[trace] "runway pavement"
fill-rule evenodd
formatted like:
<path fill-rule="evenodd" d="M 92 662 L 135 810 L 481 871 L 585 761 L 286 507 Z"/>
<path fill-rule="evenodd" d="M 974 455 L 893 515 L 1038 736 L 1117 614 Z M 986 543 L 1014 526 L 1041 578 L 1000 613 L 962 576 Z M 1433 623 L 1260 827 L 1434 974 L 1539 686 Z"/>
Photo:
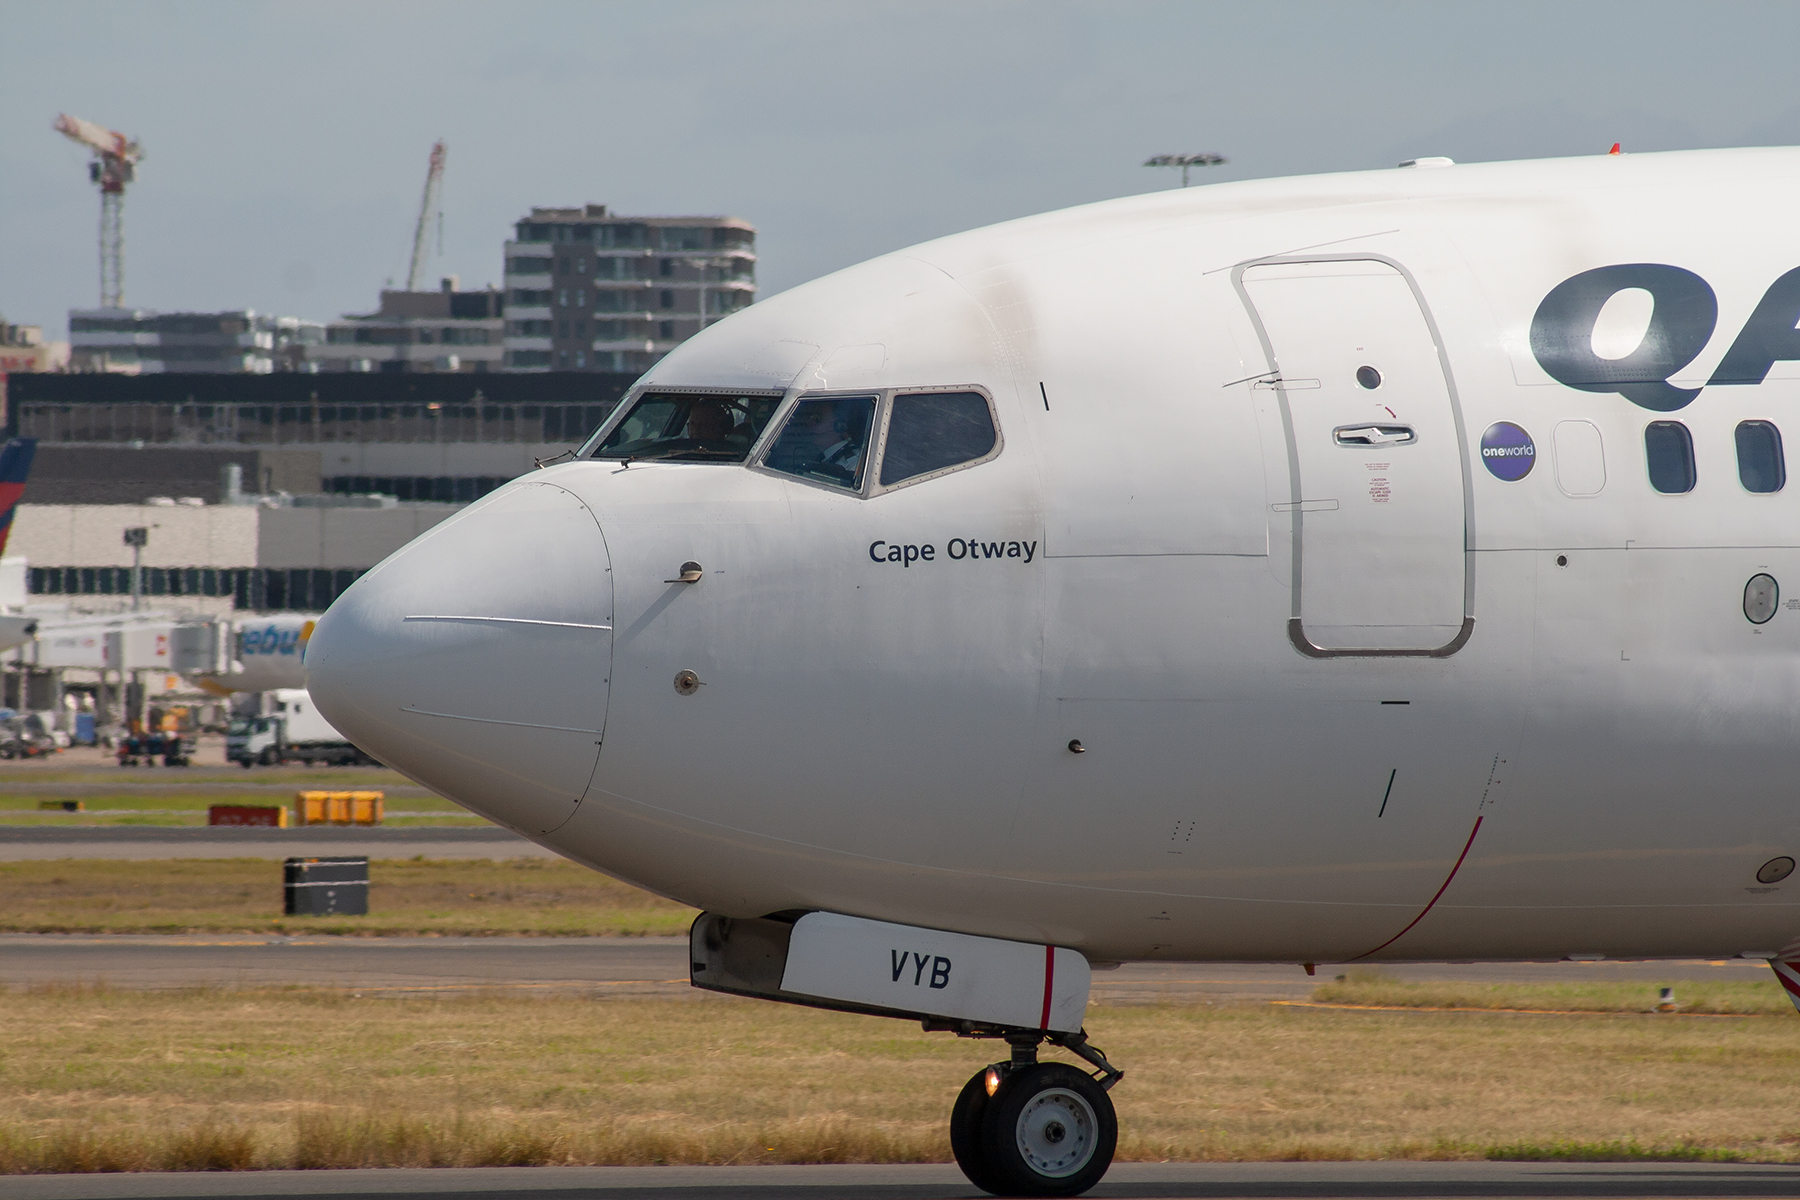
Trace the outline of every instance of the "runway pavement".
<path fill-rule="evenodd" d="M 469 858 L 558 857 L 551 851 L 497 826 L 483 824 L 476 827 L 306 827 L 283 829 L 250 827 L 54 826 L 0 825 L 0 862 L 72 858 L 151 859 L 190 858 L 256 858 L 279 859 L 294 855 L 332 854 L 395 858 L 423 855 L 429 858 Z"/>
<path fill-rule="evenodd" d="M 244 935 L 13 935 L 0 935 L 0 986 L 103 983 L 122 988 L 244 987 L 308 985 L 397 994 L 490 988 L 692 998 L 699 994 L 689 987 L 685 937 L 360 937 Z M 1182 1003 L 1306 999 L 1315 986 L 1337 972 L 1328 965 L 1309 978 L 1298 965 L 1137 963 L 1094 974 L 1092 998 L 1100 1004 Z M 1688 960 L 1672 962 L 1401 964 L 1383 968 L 1400 979 L 1494 982 L 1636 981 L 1644 984 L 1647 1008 L 1661 985 L 1679 987 L 1685 981 L 1766 980 L 1769 968 L 1759 960 Z"/>
<path fill-rule="evenodd" d="M 522 1196 L 537 1200 L 941 1200 L 980 1196 L 951 1164 L 719 1167 L 573 1167 L 13 1176 L 0 1185 L 8 1200 L 146 1200 L 176 1196 L 224 1200 L 235 1197 L 381 1198 L 385 1200 Z M 1098 1200 L 1422 1200 L 1429 1198 L 1603 1198 L 1800 1197 L 1800 1167 L 1751 1164 L 1317 1162 L 1231 1164 L 1120 1163 L 1087 1195 Z"/>

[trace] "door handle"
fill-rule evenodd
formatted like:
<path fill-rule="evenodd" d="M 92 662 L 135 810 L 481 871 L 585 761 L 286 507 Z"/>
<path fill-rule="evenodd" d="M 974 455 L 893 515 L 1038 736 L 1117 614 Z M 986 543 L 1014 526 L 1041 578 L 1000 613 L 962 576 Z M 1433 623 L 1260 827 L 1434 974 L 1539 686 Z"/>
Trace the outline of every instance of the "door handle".
<path fill-rule="evenodd" d="M 1336 445 L 1357 448 L 1413 444 L 1417 439 L 1416 431 L 1411 426 L 1402 424 L 1341 425 L 1332 431 Z"/>

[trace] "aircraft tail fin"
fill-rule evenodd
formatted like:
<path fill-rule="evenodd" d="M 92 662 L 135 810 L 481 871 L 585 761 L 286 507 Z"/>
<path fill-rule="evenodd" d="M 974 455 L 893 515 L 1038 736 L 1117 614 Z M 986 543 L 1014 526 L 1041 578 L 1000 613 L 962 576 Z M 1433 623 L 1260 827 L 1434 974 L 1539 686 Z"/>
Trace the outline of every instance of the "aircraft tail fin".
<path fill-rule="evenodd" d="M 9 441 L 0 450 L 0 554 L 4 554 L 5 546 L 9 536 L 15 511 L 24 491 L 37 446 L 37 438 L 17 438 Z"/>

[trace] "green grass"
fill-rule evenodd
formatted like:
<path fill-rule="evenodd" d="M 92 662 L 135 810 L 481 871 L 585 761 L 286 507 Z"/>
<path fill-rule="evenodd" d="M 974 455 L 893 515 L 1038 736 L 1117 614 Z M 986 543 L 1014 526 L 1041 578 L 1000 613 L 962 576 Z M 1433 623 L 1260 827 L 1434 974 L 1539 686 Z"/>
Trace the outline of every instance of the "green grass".
<path fill-rule="evenodd" d="M 135 791 L 79 788 L 80 795 L 63 793 L 67 790 L 18 789 L 8 793 L 0 782 L 0 824 L 42 827 L 174 826 L 206 826 L 208 808 L 215 805 L 285 806 L 294 820 L 295 792 L 310 789 L 284 784 L 276 788 L 234 791 L 221 784 L 197 792 L 180 780 L 159 779 Z M 417 816 L 389 816 L 382 824 L 399 827 L 443 825 L 474 828 L 486 821 L 441 796 L 426 794 L 410 784 L 398 789 L 390 788 L 385 807 L 391 813 L 422 814 Z M 75 813 L 40 809 L 40 801 L 80 800 L 86 811 Z M 339 782 L 316 790 L 360 790 L 364 785 Z M 226 780 L 242 787 L 243 780 Z"/>
<path fill-rule="evenodd" d="M 370 915 L 310 918 L 283 917 L 282 863 L 263 859 L 178 860 L 42 860 L 0 863 L 0 931 L 20 933 L 139 933 L 266 932 L 363 935 L 498 934 L 573 936 L 679 934 L 687 930 L 695 911 L 558 859 L 434 860 L 418 858 L 371 861 Z"/>

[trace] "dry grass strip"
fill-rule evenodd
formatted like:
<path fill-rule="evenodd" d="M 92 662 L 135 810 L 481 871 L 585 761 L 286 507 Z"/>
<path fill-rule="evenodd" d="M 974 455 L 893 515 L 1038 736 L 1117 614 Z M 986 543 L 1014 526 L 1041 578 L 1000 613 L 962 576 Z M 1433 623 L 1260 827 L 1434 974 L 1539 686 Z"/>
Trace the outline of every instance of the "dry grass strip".
<path fill-rule="evenodd" d="M 1371 1008 L 1586 1013 L 1646 1013 L 1654 1010 L 1659 989 L 1656 985 L 1636 982 L 1486 983 L 1455 981 L 1406 982 L 1379 968 L 1354 968 L 1315 989 L 1310 999 L 1313 1004 Z M 1761 981 L 1667 981 L 1674 986 L 1676 1013 L 1691 1015 L 1794 1015 L 1794 1008 L 1769 971 Z"/>
<path fill-rule="evenodd" d="M 148 993 L 86 989 L 5 993 L 10 1034 L 0 1045 L 0 1172 L 438 1165 L 945 1161 L 945 1120 L 957 1087 L 1002 1048 L 922 1033 L 909 1024 L 719 997 L 700 1003 L 497 994 L 391 1000 L 309 990 Z M 1800 1017 L 1701 1022 L 1600 1014 L 1544 1020 L 1501 1014 L 1367 1011 L 1252 1006 L 1095 1008 L 1088 1028 L 1129 1074 L 1114 1093 L 1122 1117 L 1122 1159 L 1265 1160 L 1504 1157 L 1800 1160 Z"/>
<path fill-rule="evenodd" d="M 371 861 L 370 915 L 362 917 L 284 918 L 281 862 L 257 859 L 193 860 L 53 860 L 0 863 L 0 932 L 61 933 L 136 933 L 267 932 L 362 935 L 640 935 L 686 933 L 695 911 L 560 859 L 430 860 L 418 858 Z"/>

